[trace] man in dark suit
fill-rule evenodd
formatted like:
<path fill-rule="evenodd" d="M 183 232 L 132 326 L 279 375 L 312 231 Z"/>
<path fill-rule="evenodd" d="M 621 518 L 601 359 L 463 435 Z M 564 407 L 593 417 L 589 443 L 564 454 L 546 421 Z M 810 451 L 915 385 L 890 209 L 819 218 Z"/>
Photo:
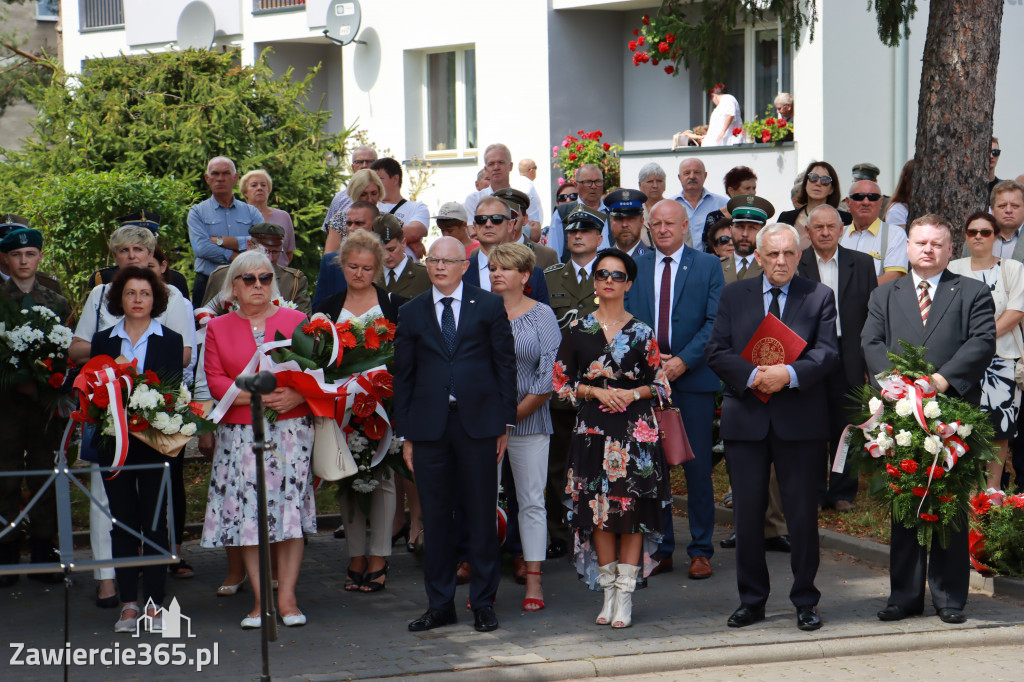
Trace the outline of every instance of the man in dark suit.
<path fill-rule="evenodd" d="M 467 534 L 473 568 L 469 596 L 477 631 L 492 631 L 499 626 L 493 607 L 500 571 L 495 515 L 497 496 L 497 466 L 505 451 L 509 430 L 516 420 L 516 371 L 514 342 L 502 299 L 461 281 L 468 264 L 463 245 L 454 238 L 441 237 L 432 244 L 427 262 L 432 288 L 401 307 L 395 343 L 395 433 L 405 438 L 402 457 L 415 474 L 422 507 L 426 552 L 424 571 L 429 610 L 408 625 L 411 631 L 422 631 L 457 622 L 454 604 L 457 559 L 454 514 L 457 506 L 463 510 L 463 531 Z"/>
<path fill-rule="evenodd" d="M 804 250 L 798 268 L 798 275 L 823 283 L 830 288 L 837 303 L 837 323 L 842 371 L 830 374 L 825 383 L 828 397 L 830 434 L 825 460 L 828 464 L 818 486 L 820 507 L 832 507 L 841 512 L 853 510 L 858 486 L 857 478 L 844 472 L 831 473 L 832 454 L 836 450 L 841 433 L 850 420 L 850 414 L 858 409 L 858 402 L 849 397 L 852 390 L 867 382 L 866 367 L 860 343 L 861 332 L 867 315 L 868 300 L 877 283 L 873 259 L 866 254 L 839 246 L 843 226 L 838 211 L 825 203 L 810 212 L 806 229 L 812 246 Z"/>
<path fill-rule="evenodd" d="M 908 257 L 912 275 L 881 285 L 870 297 L 868 315 L 861 338 L 869 375 L 874 377 L 891 367 L 885 352 L 900 351 L 899 339 L 926 348 L 925 359 L 937 368 L 931 379 L 937 391 L 957 396 L 974 404 L 980 403 L 982 378 L 995 352 L 995 307 L 990 291 L 983 283 L 948 272 L 946 268 L 952 254 L 952 227 L 945 218 L 931 214 L 915 219 L 908 228 Z M 890 575 L 891 591 L 887 606 L 876 615 L 885 622 L 923 613 L 926 567 L 934 606 L 940 619 L 948 623 L 961 623 L 968 590 L 969 578 L 967 519 L 962 519 L 960 529 L 952 532 L 947 547 L 942 549 L 936 533 L 930 549 L 919 545 L 916 532 L 893 521 L 890 554 Z"/>
<path fill-rule="evenodd" d="M 502 243 L 510 242 L 515 231 L 509 206 L 502 200 L 492 195 L 479 200 L 474 218 L 480 248 L 470 256 L 468 268 L 463 276 L 463 282 L 468 285 L 478 287 L 490 292 L 490 283 L 487 256 L 494 247 Z M 535 300 L 545 304 L 549 304 L 548 293 L 543 270 L 535 266 L 527 285 L 526 295 Z"/>
<path fill-rule="evenodd" d="M 686 550 L 690 558 L 689 577 L 694 580 L 708 578 L 713 574 L 709 559 L 713 556 L 714 496 L 711 477 L 712 461 L 712 423 L 714 419 L 715 393 L 720 387 L 720 380 L 705 362 L 704 351 L 717 312 L 718 302 L 724 283 L 718 258 L 684 245 L 684 238 L 689 226 L 686 210 L 675 200 L 662 200 L 650 212 L 650 224 L 655 250 L 637 258 L 638 275 L 626 298 L 626 309 L 656 331 L 664 370 L 671 383 L 673 401 L 680 409 L 695 458 L 683 465 L 687 484 L 689 525 L 692 538 Z M 674 543 L 671 520 L 671 509 L 667 507 L 665 536 L 654 557 L 660 560 L 657 572 L 672 570 Z"/>
<path fill-rule="evenodd" d="M 725 443 L 734 492 L 737 580 L 741 605 L 728 620 L 729 627 L 743 627 L 763 619 L 770 590 L 763 528 L 768 495 L 770 464 L 774 464 L 791 539 L 791 564 L 794 576 L 790 597 L 797 610 L 797 626 L 803 630 L 815 630 L 822 624 L 815 608 L 821 596 L 814 583 L 819 557 L 815 487 L 820 470 L 820 454 L 829 435 L 825 380 L 838 361 L 835 302 L 827 286 L 795 275 L 800 254 L 798 233 L 791 225 L 775 224 L 765 227 L 758 236 L 755 254 L 764 271 L 763 276 L 725 286 L 707 350 L 708 365 L 725 382 L 720 431 Z M 767 315 L 773 314 L 808 344 L 791 364 L 754 365 L 741 354 Z M 764 403 L 750 389 L 756 389 L 770 396 Z"/>

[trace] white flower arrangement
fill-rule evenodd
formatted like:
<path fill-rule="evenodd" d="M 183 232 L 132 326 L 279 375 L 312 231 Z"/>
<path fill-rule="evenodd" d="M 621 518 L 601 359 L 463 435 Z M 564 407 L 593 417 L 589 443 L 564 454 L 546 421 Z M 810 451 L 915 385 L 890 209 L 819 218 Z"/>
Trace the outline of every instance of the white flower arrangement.
<path fill-rule="evenodd" d="M 961 424 L 957 429 L 957 435 L 963 438 L 968 438 L 972 434 L 973 430 L 973 425 L 969 424 Z"/>
<path fill-rule="evenodd" d="M 924 403 L 923 410 L 924 416 L 929 419 L 935 419 L 941 416 L 941 410 L 936 400 L 931 400 Z"/>
<path fill-rule="evenodd" d="M 910 416 L 913 412 L 913 403 L 910 398 L 900 398 L 895 404 L 894 408 L 897 414 L 902 417 Z"/>
<path fill-rule="evenodd" d="M 925 438 L 923 445 L 924 448 L 929 454 L 936 455 L 942 450 L 942 440 L 940 436 L 936 435 L 931 435 Z"/>
<path fill-rule="evenodd" d="M 879 398 L 873 397 L 869 400 L 868 407 L 869 411 L 873 414 L 877 412 L 879 408 L 881 408 L 883 403 Z"/>
<path fill-rule="evenodd" d="M 900 430 L 896 435 L 895 440 L 896 444 L 902 447 L 909 447 L 912 442 L 912 434 L 908 431 L 904 430 Z"/>

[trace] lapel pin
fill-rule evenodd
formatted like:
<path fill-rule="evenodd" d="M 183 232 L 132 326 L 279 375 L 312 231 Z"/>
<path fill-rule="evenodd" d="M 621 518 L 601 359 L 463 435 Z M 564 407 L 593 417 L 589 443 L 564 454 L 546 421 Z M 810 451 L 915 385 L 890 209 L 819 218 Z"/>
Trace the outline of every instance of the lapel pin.
<path fill-rule="evenodd" d="M 472 300 L 472 299 L 468 302 L 472 304 L 473 303 L 475 303 L 475 300 Z"/>

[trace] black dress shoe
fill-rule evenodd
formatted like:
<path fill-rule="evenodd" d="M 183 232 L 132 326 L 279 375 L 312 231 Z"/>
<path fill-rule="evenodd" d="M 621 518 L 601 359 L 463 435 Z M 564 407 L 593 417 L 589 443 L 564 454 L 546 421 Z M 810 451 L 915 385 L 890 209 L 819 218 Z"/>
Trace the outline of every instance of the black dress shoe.
<path fill-rule="evenodd" d="M 822 622 L 814 606 L 802 606 L 797 608 L 797 627 L 802 630 L 809 631 L 817 630 L 821 627 Z"/>
<path fill-rule="evenodd" d="M 498 620 L 494 611 L 493 606 L 485 606 L 474 610 L 474 628 L 479 632 L 489 632 L 497 629 L 499 625 Z"/>
<path fill-rule="evenodd" d="M 546 554 L 547 559 L 555 559 L 560 558 L 566 555 L 568 551 L 567 543 L 559 539 L 555 539 L 548 546 Z"/>
<path fill-rule="evenodd" d="M 963 613 L 962 610 L 954 608 L 941 608 L 937 610 L 937 614 L 940 620 L 946 623 L 953 624 L 957 624 L 965 622 L 966 618 Z"/>
<path fill-rule="evenodd" d="M 767 538 L 765 541 L 765 549 L 768 551 L 775 551 L 789 553 L 791 552 L 791 545 L 789 535 L 781 535 L 773 538 Z"/>
<path fill-rule="evenodd" d="M 912 615 L 920 615 L 922 611 L 912 611 L 903 607 L 898 605 L 890 604 L 876 614 L 881 621 L 895 621 L 904 619 Z"/>
<path fill-rule="evenodd" d="M 730 617 L 727 622 L 728 627 L 744 627 L 765 619 L 765 614 L 764 607 L 750 607 L 742 604 Z"/>
<path fill-rule="evenodd" d="M 736 547 L 736 533 L 734 532 L 728 537 L 720 541 L 720 547 L 728 549 L 732 549 Z"/>
<path fill-rule="evenodd" d="M 408 628 L 410 631 L 417 632 L 430 630 L 439 627 L 457 623 L 457 616 L 454 608 L 446 610 L 435 610 L 429 609 L 419 618 L 409 623 Z"/>

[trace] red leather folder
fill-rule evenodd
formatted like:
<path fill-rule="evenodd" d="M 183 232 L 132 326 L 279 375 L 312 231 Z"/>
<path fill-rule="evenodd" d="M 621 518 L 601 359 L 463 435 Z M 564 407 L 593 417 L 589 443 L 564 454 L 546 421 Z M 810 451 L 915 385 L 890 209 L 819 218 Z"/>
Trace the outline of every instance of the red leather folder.
<path fill-rule="evenodd" d="M 772 314 L 767 314 L 742 352 L 741 356 L 753 364 L 758 365 L 790 364 L 798 358 L 808 343 Z M 766 403 L 771 396 L 756 389 L 751 389 L 752 393 L 762 401 Z"/>

